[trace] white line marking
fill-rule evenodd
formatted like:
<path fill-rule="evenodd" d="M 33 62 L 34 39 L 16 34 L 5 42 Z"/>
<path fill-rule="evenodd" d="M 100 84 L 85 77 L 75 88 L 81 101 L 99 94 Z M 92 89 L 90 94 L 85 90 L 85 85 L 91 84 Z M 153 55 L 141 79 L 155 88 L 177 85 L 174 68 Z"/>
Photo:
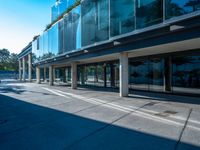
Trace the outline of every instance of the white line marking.
<path fill-rule="evenodd" d="M 68 99 L 71 98 L 67 96 L 56 92 L 47 88 L 43 88 L 45 87 L 42 88 L 56 95 L 64 97 Z"/>
<path fill-rule="evenodd" d="M 129 108 L 115 104 L 109 103 L 105 101 L 95 98 L 88 98 L 78 95 L 61 91 L 59 90 L 54 89 L 54 91 L 47 88 L 42 88 L 49 91 L 57 95 L 61 96 L 65 97 L 64 96 L 68 95 L 67 98 L 69 96 L 82 100 L 93 104 L 100 105 L 111 108 L 121 111 L 125 112 L 126 113 L 130 113 L 131 111 L 135 111 L 133 115 L 134 115 L 148 119 L 155 120 L 153 121 L 158 121 L 163 123 L 172 124 L 180 126 L 183 126 L 183 124 L 179 122 L 174 121 L 167 119 L 155 116 L 153 114 L 149 114 L 145 112 L 156 113 L 160 113 L 159 112 L 145 109 L 143 108 L 140 109 L 142 110 L 134 110 L 138 108 L 139 107 L 134 107 L 134 109 Z M 173 118 L 180 120 L 185 121 L 185 119 L 181 117 L 176 116 L 178 117 L 170 116 Z M 199 128 L 192 126 L 188 126 L 188 127 L 193 129 L 198 130 L 200 131 L 200 128 Z M 193 120 L 195 121 L 190 120 L 190 122 L 195 122 L 200 123 L 200 122 Z M 142 112 L 143 110 L 144 112 Z"/>

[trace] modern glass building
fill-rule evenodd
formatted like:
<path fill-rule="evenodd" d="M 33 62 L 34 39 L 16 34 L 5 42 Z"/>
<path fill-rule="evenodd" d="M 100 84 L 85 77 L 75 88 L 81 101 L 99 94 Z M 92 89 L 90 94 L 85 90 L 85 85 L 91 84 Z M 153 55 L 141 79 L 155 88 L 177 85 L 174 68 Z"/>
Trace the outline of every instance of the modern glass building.
<path fill-rule="evenodd" d="M 65 83 L 71 84 L 73 89 L 79 86 L 95 86 L 111 88 L 118 88 L 121 96 L 127 96 L 131 90 L 140 90 L 160 92 L 190 94 L 200 94 L 200 0 L 81 0 L 57 0 L 55 4 L 51 8 L 51 23 L 42 34 L 35 38 L 31 43 L 32 63 L 36 68 L 36 77 L 39 84 L 42 76 L 45 80 L 48 76 L 48 82 L 52 85 L 57 79 Z"/>

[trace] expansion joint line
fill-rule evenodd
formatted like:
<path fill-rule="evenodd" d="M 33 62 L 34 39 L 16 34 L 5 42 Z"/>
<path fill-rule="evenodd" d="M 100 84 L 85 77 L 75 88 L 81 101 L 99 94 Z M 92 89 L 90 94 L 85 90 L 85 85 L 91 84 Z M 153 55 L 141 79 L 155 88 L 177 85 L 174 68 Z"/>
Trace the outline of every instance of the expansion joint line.
<path fill-rule="evenodd" d="M 191 108 L 189 111 L 187 118 L 183 127 L 180 134 L 178 141 L 176 143 L 174 150 L 178 150 L 177 149 L 180 142 L 184 132 L 186 128 L 190 117 L 193 109 Z"/>

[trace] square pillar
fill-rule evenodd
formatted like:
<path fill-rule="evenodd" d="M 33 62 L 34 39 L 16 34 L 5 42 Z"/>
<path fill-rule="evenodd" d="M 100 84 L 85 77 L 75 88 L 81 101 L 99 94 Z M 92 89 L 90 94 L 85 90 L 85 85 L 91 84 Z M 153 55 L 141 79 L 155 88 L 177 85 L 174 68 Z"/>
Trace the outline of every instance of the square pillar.
<path fill-rule="evenodd" d="M 23 68 L 23 72 L 22 77 L 24 82 L 26 79 L 26 70 L 25 61 L 25 57 L 22 58 Z"/>
<path fill-rule="evenodd" d="M 40 69 L 38 65 L 36 68 L 36 80 L 39 85 L 41 83 L 40 78 Z"/>
<path fill-rule="evenodd" d="M 52 86 L 53 86 L 54 81 L 54 77 L 52 76 L 54 76 L 53 73 L 53 66 L 49 66 L 49 85 Z"/>
<path fill-rule="evenodd" d="M 32 54 L 28 54 L 28 72 L 29 80 L 31 83 L 32 79 Z"/>
<path fill-rule="evenodd" d="M 20 58 L 19 60 L 19 79 L 21 82 L 22 78 L 22 62 Z"/>
<path fill-rule="evenodd" d="M 119 68 L 120 74 L 120 97 L 123 97 L 128 96 L 129 92 L 128 83 L 128 76 L 129 78 L 128 73 L 128 53 L 122 52 L 124 53 L 120 53 L 120 64 Z"/>
<path fill-rule="evenodd" d="M 72 80 L 71 87 L 72 89 L 76 89 L 77 87 L 77 65 L 74 61 L 71 65 L 71 76 Z"/>
<path fill-rule="evenodd" d="M 167 56 L 164 60 L 164 66 L 165 64 L 164 69 L 165 69 L 164 72 L 164 91 L 167 92 L 171 92 L 172 88 L 171 90 L 172 84 L 172 61 L 170 55 L 168 58 Z"/>

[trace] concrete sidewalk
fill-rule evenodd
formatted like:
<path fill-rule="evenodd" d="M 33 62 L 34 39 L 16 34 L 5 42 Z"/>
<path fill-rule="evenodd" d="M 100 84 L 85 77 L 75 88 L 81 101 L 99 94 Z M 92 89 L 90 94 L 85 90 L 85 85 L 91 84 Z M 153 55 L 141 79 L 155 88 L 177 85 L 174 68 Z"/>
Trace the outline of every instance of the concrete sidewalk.
<path fill-rule="evenodd" d="M 181 149 L 200 149 L 200 98 L 191 98 L 180 96 L 168 95 L 151 93 L 135 92 L 127 98 L 120 98 L 117 93 L 102 90 L 97 91 L 81 88 L 77 90 L 73 90 L 67 87 L 59 86 L 50 87 L 44 84 L 40 85 L 27 83 L 15 83 L 0 85 L 0 149 L 50 149 L 67 149 L 78 150 L 82 149 L 91 150 L 97 149 L 116 150 L 128 150 L 143 149 L 160 150 L 164 149 L 168 150 Z"/>

